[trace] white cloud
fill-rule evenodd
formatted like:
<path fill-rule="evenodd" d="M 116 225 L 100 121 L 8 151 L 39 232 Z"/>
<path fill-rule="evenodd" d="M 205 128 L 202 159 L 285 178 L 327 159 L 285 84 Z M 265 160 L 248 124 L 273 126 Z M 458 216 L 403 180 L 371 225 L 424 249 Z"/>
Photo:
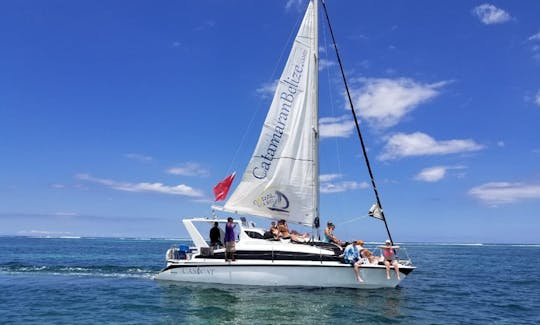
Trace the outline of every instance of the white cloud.
<path fill-rule="evenodd" d="M 378 79 L 374 78 L 359 80 L 364 84 L 362 88 L 352 90 L 352 94 L 353 100 L 360 116 L 367 120 L 373 128 L 387 128 L 395 125 L 400 122 L 403 117 L 414 109 L 420 104 L 425 102 L 439 94 L 438 89 L 447 84 L 449 82 L 441 82 L 430 84 L 424 84 L 418 83 L 411 79 L 405 78 L 392 79 L 382 78 Z"/>
<path fill-rule="evenodd" d="M 337 63 L 335 61 L 324 59 L 320 59 L 319 62 L 319 69 L 320 71 L 325 69 L 336 65 Z"/>
<path fill-rule="evenodd" d="M 415 177 L 416 180 L 428 182 L 436 182 L 444 178 L 447 170 L 447 167 L 441 166 L 436 166 L 434 167 L 426 168 L 421 171 Z"/>
<path fill-rule="evenodd" d="M 446 177 L 448 170 L 463 169 L 466 167 L 460 166 L 435 166 L 433 167 L 425 168 L 418 173 L 414 178 L 419 181 L 430 182 L 436 182 L 441 180 Z"/>
<path fill-rule="evenodd" d="M 381 160 L 388 160 L 406 157 L 432 155 L 442 155 L 482 150 L 483 146 L 469 139 L 461 140 L 449 140 L 439 141 L 422 132 L 417 132 L 410 134 L 398 133 L 390 137 L 378 158 Z"/>
<path fill-rule="evenodd" d="M 337 118 L 331 117 L 325 117 L 319 119 L 319 134 L 321 138 L 341 137 L 344 138 L 349 137 L 353 133 L 355 126 L 353 121 L 346 116 L 342 116 Z"/>
<path fill-rule="evenodd" d="M 536 95 L 535 102 L 539 107 L 540 105 L 540 90 L 539 90 Z"/>
<path fill-rule="evenodd" d="M 22 230 L 17 232 L 17 234 L 25 236 L 65 236 L 72 235 L 72 233 L 70 232 L 57 231 L 39 230 Z"/>
<path fill-rule="evenodd" d="M 473 188 L 467 193 L 483 202 L 492 205 L 513 203 L 527 199 L 540 199 L 540 184 L 511 183 L 507 182 L 491 182 Z"/>
<path fill-rule="evenodd" d="M 56 216 L 67 217 L 79 216 L 78 215 L 78 213 L 74 212 L 57 212 L 53 214 Z"/>
<path fill-rule="evenodd" d="M 487 25 L 504 23 L 510 20 L 511 16 L 505 11 L 490 4 L 483 4 L 478 6 L 473 9 L 473 13 L 481 20 L 481 22 Z"/>
<path fill-rule="evenodd" d="M 285 8 L 287 11 L 294 7 L 295 7 L 297 11 L 301 10 L 304 4 L 304 1 L 302 0 L 288 0 L 285 6 Z"/>
<path fill-rule="evenodd" d="M 279 79 L 273 80 L 275 81 L 264 83 L 260 88 L 256 89 L 256 93 L 260 95 L 261 95 L 262 98 L 267 98 L 273 96 L 279 82 Z"/>
<path fill-rule="evenodd" d="M 533 59 L 538 60 L 540 61 L 540 32 L 537 33 L 531 36 L 527 39 L 530 42 L 532 42 L 531 49 L 533 55 Z M 538 96 L 537 98 L 537 103 L 538 101 Z"/>
<path fill-rule="evenodd" d="M 498 147 L 505 147 L 505 145 L 504 141 L 498 141 L 497 144 Z"/>
<path fill-rule="evenodd" d="M 201 166 L 199 164 L 191 162 L 187 162 L 177 167 L 173 167 L 167 170 L 167 173 L 175 175 L 190 176 L 208 176 L 209 172 Z"/>
<path fill-rule="evenodd" d="M 320 182 L 329 182 L 333 180 L 338 179 L 342 177 L 342 174 L 321 174 L 319 177 Z"/>
<path fill-rule="evenodd" d="M 196 31 L 201 31 L 211 29 L 215 27 L 216 25 L 215 21 L 211 20 L 207 20 L 203 22 L 202 21 L 201 25 L 200 25 L 193 29 Z"/>
<path fill-rule="evenodd" d="M 103 185 L 116 190 L 131 192 L 153 192 L 165 194 L 185 196 L 197 198 L 205 197 L 202 192 L 184 184 L 180 184 L 176 186 L 168 186 L 158 182 L 152 183 L 143 182 L 139 183 L 134 183 L 122 182 L 106 179 L 97 178 L 87 174 L 80 174 L 76 175 L 78 179 Z"/>
<path fill-rule="evenodd" d="M 529 37 L 527 41 L 532 42 L 531 49 L 533 53 L 533 58 L 537 60 L 540 60 L 540 32 L 537 33 Z M 540 90 L 539 92 L 539 97 L 540 95 Z M 538 102 L 538 98 L 537 96 L 537 100 Z M 540 103 L 538 104 L 539 106 L 540 104 Z"/>
<path fill-rule="evenodd" d="M 149 162 L 153 160 L 154 159 L 150 156 L 141 154 L 133 153 L 127 153 L 129 154 L 125 154 L 125 157 L 129 159 L 135 160 L 141 162 Z"/>
<path fill-rule="evenodd" d="M 322 174 L 319 176 L 320 184 L 320 193 L 334 193 L 347 191 L 351 190 L 362 189 L 369 187 L 369 184 L 365 182 L 346 181 L 334 182 L 337 180 L 342 178 L 344 176 L 341 174 Z"/>
<path fill-rule="evenodd" d="M 540 41 L 540 32 L 537 33 L 533 35 L 528 38 L 529 41 Z"/>
<path fill-rule="evenodd" d="M 362 189 L 370 187 L 369 186 L 369 184 L 365 182 L 343 181 L 344 182 L 332 183 L 321 183 L 320 186 L 320 192 L 323 193 L 333 193 L 342 192 L 350 190 Z"/>

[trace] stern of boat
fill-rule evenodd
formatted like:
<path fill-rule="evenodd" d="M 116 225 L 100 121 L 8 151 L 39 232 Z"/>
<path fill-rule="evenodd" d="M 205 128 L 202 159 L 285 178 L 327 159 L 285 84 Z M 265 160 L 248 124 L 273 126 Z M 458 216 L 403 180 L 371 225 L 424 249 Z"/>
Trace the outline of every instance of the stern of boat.
<path fill-rule="evenodd" d="M 168 265 L 172 263 L 175 264 L 181 261 L 189 260 L 192 256 L 193 255 L 192 251 L 190 247 L 186 245 L 172 245 L 167 251 L 165 255 L 165 259 Z"/>

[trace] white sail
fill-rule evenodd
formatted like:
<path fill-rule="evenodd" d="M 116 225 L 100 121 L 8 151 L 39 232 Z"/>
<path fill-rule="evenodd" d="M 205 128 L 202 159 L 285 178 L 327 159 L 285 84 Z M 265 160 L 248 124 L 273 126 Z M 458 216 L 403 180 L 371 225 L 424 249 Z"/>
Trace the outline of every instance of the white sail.
<path fill-rule="evenodd" d="M 295 40 L 285 67 L 281 76 L 260 136 L 252 157 L 239 185 L 224 206 L 227 211 L 275 219 L 285 219 L 291 222 L 311 226 L 318 212 L 318 102 L 317 98 L 318 76 L 317 26 L 316 5 L 310 2 Z"/>

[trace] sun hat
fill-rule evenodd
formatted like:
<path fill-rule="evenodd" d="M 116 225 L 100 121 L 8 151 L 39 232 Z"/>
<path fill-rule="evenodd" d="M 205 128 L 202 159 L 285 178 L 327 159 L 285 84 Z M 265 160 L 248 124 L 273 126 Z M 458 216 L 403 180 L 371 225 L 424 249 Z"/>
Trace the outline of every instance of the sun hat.
<path fill-rule="evenodd" d="M 385 243 L 390 243 L 391 245 L 391 242 L 388 238 Z"/>

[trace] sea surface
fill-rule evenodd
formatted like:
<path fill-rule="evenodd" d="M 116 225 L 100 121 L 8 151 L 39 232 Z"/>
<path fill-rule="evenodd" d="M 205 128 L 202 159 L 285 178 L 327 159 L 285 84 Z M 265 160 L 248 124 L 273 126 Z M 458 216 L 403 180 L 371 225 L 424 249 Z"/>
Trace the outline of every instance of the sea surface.
<path fill-rule="evenodd" d="M 0 237 L 0 324 L 101 324 L 105 323 L 140 324 L 540 324 L 540 245 L 461 244 L 435 244 L 417 243 L 403 244 L 417 268 L 398 288 L 370 290 L 304 288 L 278 288 L 170 283 L 157 281 L 152 278 L 165 265 L 164 254 L 171 245 L 188 243 L 181 240 L 112 238 L 56 238 Z"/>

